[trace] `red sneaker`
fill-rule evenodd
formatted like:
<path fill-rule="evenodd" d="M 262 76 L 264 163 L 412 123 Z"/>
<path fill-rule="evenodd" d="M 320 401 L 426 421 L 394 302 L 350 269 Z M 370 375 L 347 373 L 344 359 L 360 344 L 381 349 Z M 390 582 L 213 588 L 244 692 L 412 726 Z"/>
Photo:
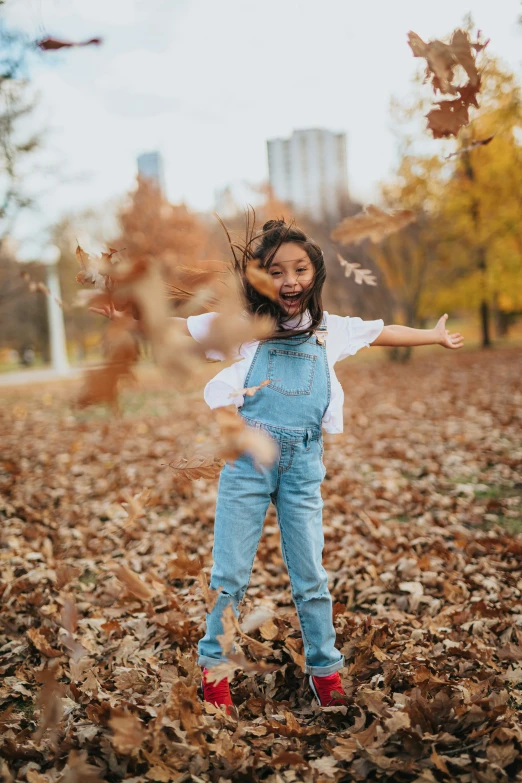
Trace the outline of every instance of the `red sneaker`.
<path fill-rule="evenodd" d="M 228 714 L 232 714 L 232 710 L 228 709 L 233 706 L 233 702 L 231 697 L 228 679 L 225 678 L 217 682 L 213 682 L 207 681 L 207 677 L 208 669 L 204 668 L 202 680 L 203 694 L 204 701 L 208 702 L 216 706 L 226 706 Z"/>
<path fill-rule="evenodd" d="M 338 672 L 334 672 L 333 674 L 321 677 L 312 675 L 310 677 L 310 686 L 320 705 L 325 707 L 334 706 L 345 706 L 347 702 L 346 694 L 343 688 L 340 676 Z"/>

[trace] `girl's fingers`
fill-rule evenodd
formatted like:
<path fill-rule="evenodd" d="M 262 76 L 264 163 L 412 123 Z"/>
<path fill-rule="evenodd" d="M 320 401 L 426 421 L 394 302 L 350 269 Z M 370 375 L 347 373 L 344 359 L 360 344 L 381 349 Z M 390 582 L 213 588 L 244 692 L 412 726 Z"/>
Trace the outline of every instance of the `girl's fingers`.
<path fill-rule="evenodd" d="M 450 349 L 458 349 L 462 347 L 464 343 L 464 338 L 458 333 L 450 334 L 446 330 L 446 339 L 444 343 L 445 346 Z"/>
<path fill-rule="evenodd" d="M 114 305 L 109 306 L 104 306 L 103 308 L 89 307 L 89 311 L 102 315 L 112 320 L 115 312 Z"/>

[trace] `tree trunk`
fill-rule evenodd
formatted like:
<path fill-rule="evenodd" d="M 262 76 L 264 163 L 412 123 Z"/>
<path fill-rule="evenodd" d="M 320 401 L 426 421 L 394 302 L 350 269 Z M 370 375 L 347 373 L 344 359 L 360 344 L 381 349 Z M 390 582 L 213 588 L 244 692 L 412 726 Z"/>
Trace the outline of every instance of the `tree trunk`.
<path fill-rule="evenodd" d="M 399 347 L 393 347 L 390 353 L 390 357 L 392 361 L 404 363 L 409 361 L 411 357 L 412 351 L 411 346 L 403 346 Z"/>
<path fill-rule="evenodd" d="M 487 348 L 491 347 L 490 330 L 489 328 L 490 324 L 490 310 L 488 302 L 485 300 L 483 300 L 480 305 L 480 314 L 482 337 L 482 347 Z"/>
<path fill-rule="evenodd" d="M 477 265 L 481 275 L 482 299 L 480 305 L 480 317 L 482 337 L 482 348 L 490 348 L 492 344 L 490 337 L 490 308 L 486 293 L 487 293 L 486 270 L 487 272 L 486 251 L 482 244 L 477 249 Z"/>
<path fill-rule="evenodd" d="M 503 311 L 499 310 L 496 314 L 496 334 L 498 338 L 500 338 L 508 336 L 509 329 L 513 322 L 512 315 Z"/>
<path fill-rule="evenodd" d="M 500 339 L 507 336 L 512 322 L 510 314 L 502 310 L 499 306 L 499 298 L 498 293 L 495 293 L 493 300 L 492 317 L 495 327 L 495 336 Z"/>
<path fill-rule="evenodd" d="M 485 245 L 480 243 L 476 249 L 476 264 L 481 276 L 481 280 L 482 296 L 479 309 L 482 335 L 482 347 L 487 348 L 491 347 L 490 330 L 490 310 L 487 295 L 487 254 Z M 477 198 L 473 196 L 470 206 L 470 211 L 475 228 L 477 237 L 479 236 L 480 222 L 480 206 Z M 471 183 L 475 181 L 475 173 L 471 161 L 470 153 L 468 150 L 463 156 L 463 161 L 467 177 Z"/>

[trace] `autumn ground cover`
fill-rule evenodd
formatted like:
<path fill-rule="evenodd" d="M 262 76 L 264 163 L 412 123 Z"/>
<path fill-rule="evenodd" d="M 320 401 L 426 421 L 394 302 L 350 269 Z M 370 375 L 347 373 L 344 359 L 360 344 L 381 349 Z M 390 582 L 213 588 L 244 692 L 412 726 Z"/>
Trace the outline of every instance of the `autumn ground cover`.
<path fill-rule="evenodd" d="M 269 512 L 241 618 L 239 644 L 250 663 L 237 673 L 232 689 L 239 720 L 199 701 L 196 644 L 202 632 L 211 559 L 212 527 L 217 480 L 176 478 L 165 463 L 200 452 L 211 454 L 219 437 L 217 426 L 200 393 L 204 373 L 183 390 L 173 390 L 151 371 L 123 395 L 120 415 L 100 407 L 79 411 L 73 407 L 76 383 L 4 390 L 1 409 L 0 514 L 0 590 L 2 605 L 0 637 L 0 754 L 3 779 L 34 783 L 108 780 L 209 781 L 340 781 L 344 780 L 511 781 L 522 773 L 522 438 L 522 350 L 517 347 L 493 352 L 448 353 L 421 350 L 407 366 L 376 359 L 346 361 L 338 367 L 346 395 L 344 435 L 326 442 L 324 495 L 325 565 L 330 575 L 338 642 L 348 662 L 343 675 L 350 706 L 324 709 L 314 706 L 302 669 L 302 645 L 273 511 Z"/>

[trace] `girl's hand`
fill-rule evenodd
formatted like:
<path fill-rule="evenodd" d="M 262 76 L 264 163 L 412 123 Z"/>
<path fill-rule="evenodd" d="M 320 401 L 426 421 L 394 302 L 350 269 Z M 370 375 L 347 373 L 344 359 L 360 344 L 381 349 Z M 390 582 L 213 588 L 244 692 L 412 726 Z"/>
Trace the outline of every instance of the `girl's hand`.
<path fill-rule="evenodd" d="M 463 336 L 459 333 L 454 333 L 450 334 L 448 330 L 445 328 L 446 322 L 448 318 L 448 314 L 444 314 L 439 320 L 434 330 L 437 339 L 437 343 L 446 348 L 451 349 L 458 349 L 462 347 L 464 343 Z"/>
<path fill-rule="evenodd" d="M 99 308 L 93 307 L 89 307 L 89 311 L 102 315 L 112 320 L 118 320 L 124 317 L 125 313 L 115 309 L 114 305 L 111 301 L 110 303 Z"/>

